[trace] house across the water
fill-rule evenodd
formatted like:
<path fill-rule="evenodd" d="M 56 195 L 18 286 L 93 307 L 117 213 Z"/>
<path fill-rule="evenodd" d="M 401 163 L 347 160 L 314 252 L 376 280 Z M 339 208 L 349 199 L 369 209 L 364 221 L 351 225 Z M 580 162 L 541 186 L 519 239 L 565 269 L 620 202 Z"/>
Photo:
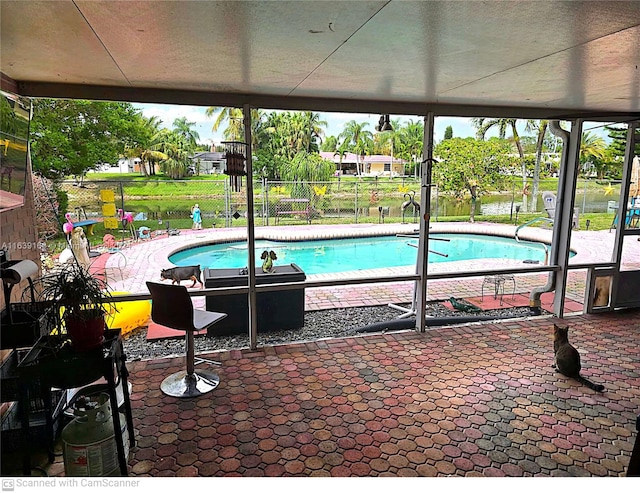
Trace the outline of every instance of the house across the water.
<path fill-rule="evenodd" d="M 340 153 L 326 152 L 319 152 L 322 158 L 332 161 L 336 164 L 336 170 L 342 174 L 349 174 L 353 175 L 357 174 L 357 170 L 356 166 L 358 162 L 362 174 L 370 176 L 401 176 L 405 175 L 405 160 L 387 155 L 374 155 L 358 156 L 354 153 L 344 153 L 341 158 Z"/>

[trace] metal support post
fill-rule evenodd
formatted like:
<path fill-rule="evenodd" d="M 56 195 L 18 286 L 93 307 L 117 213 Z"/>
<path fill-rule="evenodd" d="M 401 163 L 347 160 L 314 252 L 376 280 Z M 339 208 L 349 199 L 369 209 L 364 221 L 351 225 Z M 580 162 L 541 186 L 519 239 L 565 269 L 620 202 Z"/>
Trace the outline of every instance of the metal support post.
<path fill-rule="evenodd" d="M 614 274 L 611 286 L 611 291 L 610 306 L 615 308 L 618 289 L 618 275 L 621 266 L 623 245 L 626 226 L 627 208 L 633 164 L 635 145 L 636 141 L 635 136 L 638 126 L 638 122 L 634 121 L 629 124 L 628 128 L 620 194 L 619 196 L 618 221 L 615 231 L 615 238 L 611 261 L 616 264 L 614 270 Z"/>
<path fill-rule="evenodd" d="M 428 112 L 424 119 L 424 132 L 423 159 L 421 169 L 421 187 L 420 202 L 422 205 L 422 214 L 420 218 L 417 265 L 417 272 L 420 276 L 416 286 L 417 311 L 416 316 L 416 328 L 421 332 L 425 332 L 426 328 L 426 309 L 427 287 L 428 263 L 430 215 L 431 186 L 433 159 L 433 141 L 434 121 L 435 117 L 434 112 Z"/>
<path fill-rule="evenodd" d="M 251 114 L 251 106 L 246 103 L 243 107 L 246 161 L 247 210 L 248 267 L 248 287 L 249 329 L 249 345 L 252 350 L 257 348 L 257 317 L 255 259 L 255 235 L 253 187 L 252 156 Z"/>
<path fill-rule="evenodd" d="M 568 270 L 571 235 L 575 197 L 575 193 L 579 164 L 583 119 L 578 119 L 573 122 L 570 135 L 565 169 L 561 171 L 561 177 L 559 184 L 554 225 L 554 233 L 552 243 L 552 252 L 555 248 L 558 253 L 558 265 L 560 269 L 557 274 L 554 301 L 554 315 L 559 318 L 563 317 L 565 296 Z"/>

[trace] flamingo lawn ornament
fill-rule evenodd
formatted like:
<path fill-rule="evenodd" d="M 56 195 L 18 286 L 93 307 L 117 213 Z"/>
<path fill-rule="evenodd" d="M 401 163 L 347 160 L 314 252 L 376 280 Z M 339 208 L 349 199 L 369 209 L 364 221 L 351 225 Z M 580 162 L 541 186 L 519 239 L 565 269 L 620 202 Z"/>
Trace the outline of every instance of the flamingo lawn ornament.
<path fill-rule="evenodd" d="M 133 224 L 134 220 L 134 217 L 132 213 L 123 211 L 123 209 L 118 209 L 118 216 L 122 224 L 124 229 L 128 229 L 130 233 L 133 240 L 137 239 L 136 238 L 136 234 L 135 229 Z"/>
<path fill-rule="evenodd" d="M 69 241 L 74 228 L 73 222 L 71 221 L 71 217 L 70 213 L 66 213 L 65 216 L 67 222 L 64 223 L 62 228 L 64 233 L 66 236 L 68 241 Z"/>
<path fill-rule="evenodd" d="M 405 220 L 404 218 L 406 209 L 410 206 L 413 206 L 413 211 L 414 223 L 420 211 L 420 207 L 419 203 L 415 201 L 415 191 L 410 191 L 412 192 L 405 193 L 403 197 L 408 200 L 402 203 L 401 207 L 402 215 L 402 221 L 404 224 Z"/>
<path fill-rule="evenodd" d="M 118 215 L 123 224 L 123 226 L 127 226 L 129 224 L 133 223 L 134 219 L 133 214 L 130 212 L 125 212 L 121 209 L 118 209 Z"/>

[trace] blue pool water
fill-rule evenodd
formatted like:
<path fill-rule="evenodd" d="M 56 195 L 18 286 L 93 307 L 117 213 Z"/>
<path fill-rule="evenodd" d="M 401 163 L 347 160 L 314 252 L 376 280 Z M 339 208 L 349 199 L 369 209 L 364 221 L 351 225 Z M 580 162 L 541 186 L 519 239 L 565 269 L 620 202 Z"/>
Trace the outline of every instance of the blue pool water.
<path fill-rule="evenodd" d="M 256 242 L 256 265 L 261 265 L 260 254 L 265 250 L 274 250 L 278 258 L 274 265 L 295 263 L 307 274 L 318 274 L 389 267 L 412 266 L 416 264 L 417 254 L 417 239 L 391 236 L 378 237 L 282 242 L 261 240 Z M 504 259 L 521 261 L 530 260 L 544 262 L 544 248 L 541 244 L 493 236 L 458 234 L 430 234 L 429 249 L 447 255 L 447 257 L 429 252 L 429 263 L 481 259 Z M 244 268 L 247 264 L 247 242 L 235 242 L 234 243 L 214 244 L 185 249 L 170 256 L 169 261 L 178 266 L 199 265 L 203 268 Z M 437 241 L 436 238 L 448 239 L 450 241 Z"/>

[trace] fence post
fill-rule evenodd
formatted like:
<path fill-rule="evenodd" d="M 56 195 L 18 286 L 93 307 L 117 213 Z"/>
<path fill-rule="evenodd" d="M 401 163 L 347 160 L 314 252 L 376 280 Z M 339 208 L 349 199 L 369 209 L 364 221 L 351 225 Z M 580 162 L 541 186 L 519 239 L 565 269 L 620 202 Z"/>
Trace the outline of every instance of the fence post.
<path fill-rule="evenodd" d="M 359 183 L 357 181 L 355 184 L 355 210 L 354 208 L 355 216 L 355 222 L 357 225 L 358 221 L 358 188 Z"/>
<path fill-rule="evenodd" d="M 263 184 L 262 182 L 263 189 L 263 224 L 269 227 L 269 213 L 270 213 L 269 209 L 268 188 L 268 179 L 263 173 Z"/>
<path fill-rule="evenodd" d="M 230 194 L 229 189 L 228 180 L 224 180 L 224 190 L 225 208 L 224 212 L 225 222 L 225 227 L 229 228 L 230 226 Z"/>

